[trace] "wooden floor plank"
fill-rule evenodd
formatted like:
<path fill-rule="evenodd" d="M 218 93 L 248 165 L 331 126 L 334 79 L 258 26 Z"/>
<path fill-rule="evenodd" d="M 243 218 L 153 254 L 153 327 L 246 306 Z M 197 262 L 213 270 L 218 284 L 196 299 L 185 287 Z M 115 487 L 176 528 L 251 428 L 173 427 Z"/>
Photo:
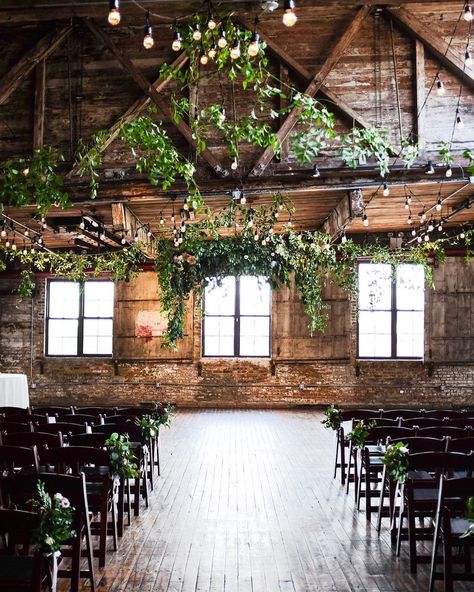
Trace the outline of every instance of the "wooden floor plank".
<path fill-rule="evenodd" d="M 394 556 L 386 521 L 380 535 L 355 507 L 352 490 L 347 496 L 337 480 L 332 479 L 334 436 L 320 425 L 322 414 L 316 411 L 210 410 L 180 410 L 170 429 L 163 429 L 160 437 L 162 472 L 151 495 L 150 506 L 128 527 L 116 553 L 108 552 L 106 569 L 98 570 L 98 592 L 401 592 L 426 591 L 428 582 L 428 566 L 420 566 L 416 577 L 409 574 L 406 544 L 399 559 Z M 473 592 L 473 584 L 458 583 L 455 592 Z M 61 580 L 57 592 L 68 592 L 67 580 Z M 91 589 L 84 580 L 81 592 Z"/>

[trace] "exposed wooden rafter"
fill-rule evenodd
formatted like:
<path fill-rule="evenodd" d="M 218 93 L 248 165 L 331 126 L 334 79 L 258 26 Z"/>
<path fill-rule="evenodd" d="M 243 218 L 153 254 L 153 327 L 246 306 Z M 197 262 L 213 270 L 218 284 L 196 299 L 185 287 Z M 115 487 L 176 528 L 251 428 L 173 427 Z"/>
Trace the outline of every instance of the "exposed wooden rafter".
<path fill-rule="evenodd" d="M 122 67 L 143 91 L 155 104 L 161 112 L 178 130 L 189 144 L 196 150 L 197 144 L 193 137 L 193 133 L 190 127 L 182 120 L 176 122 L 173 118 L 170 108 L 157 90 L 135 66 L 130 59 L 123 53 L 106 33 L 92 21 L 88 20 L 84 20 L 84 22 L 91 31 L 111 52 L 117 59 Z M 228 173 L 215 156 L 207 148 L 200 153 L 200 157 L 209 164 L 218 176 L 226 176 Z"/>
<path fill-rule="evenodd" d="M 151 104 L 151 96 L 145 95 L 134 103 L 109 129 L 105 138 L 101 145 L 102 153 L 116 139 L 121 129 L 124 124 L 133 121 Z M 160 77 L 151 85 L 157 93 L 161 92 L 168 84 L 172 80 L 171 76 L 164 79 Z M 187 54 L 183 51 L 171 64 L 171 68 L 180 68 L 184 66 L 188 60 Z M 69 177 L 79 173 L 80 166 L 76 163 L 67 176 Z"/>
<path fill-rule="evenodd" d="M 364 5 L 359 10 L 332 50 L 326 58 L 318 72 L 315 74 L 305 90 L 304 93 L 312 97 L 320 90 L 325 80 L 331 71 L 339 61 L 354 38 L 371 9 L 369 5 Z M 300 108 L 296 108 L 291 111 L 283 124 L 277 132 L 278 139 L 282 142 L 291 131 L 296 123 L 301 110 Z M 253 167 L 250 173 L 251 176 L 258 176 L 262 174 L 274 156 L 274 152 L 272 148 L 268 147 L 259 158 Z"/>
<path fill-rule="evenodd" d="M 34 110 L 33 133 L 33 148 L 36 149 L 43 147 L 44 133 L 45 110 L 46 90 L 46 60 L 42 60 L 37 66 L 35 72 L 35 97 Z"/>
<path fill-rule="evenodd" d="M 117 233 L 123 233 L 126 238 L 127 242 L 134 241 L 136 237 L 145 255 L 150 259 L 154 259 L 155 251 L 153 238 L 148 237 L 148 229 L 146 225 L 142 223 L 134 213 L 123 203 L 111 203 L 111 209 L 113 230 Z"/>
<path fill-rule="evenodd" d="M 69 24 L 58 29 L 55 28 L 51 30 L 11 68 L 9 72 L 4 76 L 0 83 L 0 105 L 4 104 L 11 95 L 38 64 L 52 54 L 73 30 L 73 26 Z"/>
<path fill-rule="evenodd" d="M 347 230 L 352 220 L 351 214 L 350 199 L 349 191 L 348 193 L 341 199 L 336 207 L 331 212 L 321 227 L 320 231 L 327 234 L 332 237 L 335 237 L 343 228 Z"/>
<path fill-rule="evenodd" d="M 383 13 L 393 18 L 397 24 L 411 36 L 413 36 L 424 44 L 427 49 L 450 71 L 463 79 L 466 86 L 474 90 L 474 68 L 466 65 L 464 59 L 464 55 L 460 55 L 449 46 L 442 36 L 435 28 L 424 25 L 417 16 L 402 8 L 385 8 Z"/>
<path fill-rule="evenodd" d="M 420 152 L 424 151 L 425 145 L 425 111 L 424 107 L 426 99 L 425 57 L 424 46 L 422 42 L 417 39 L 415 41 L 415 65 L 416 87 L 416 127 L 417 141 Z"/>
<path fill-rule="evenodd" d="M 290 55 L 271 38 L 259 29 L 259 34 L 262 41 L 266 43 L 269 53 L 282 63 L 301 79 L 307 85 L 311 82 L 313 77 L 307 69 Z M 360 114 L 355 112 L 349 104 L 345 102 L 342 98 L 324 84 L 321 84 L 319 92 L 333 103 L 333 106 L 344 116 L 349 120 L 362 127 L 369 127 L 369 123 Z M 238 18 L 239 22 L 247 29 L 252 30 L 252 25 L 245 18 Z"/>

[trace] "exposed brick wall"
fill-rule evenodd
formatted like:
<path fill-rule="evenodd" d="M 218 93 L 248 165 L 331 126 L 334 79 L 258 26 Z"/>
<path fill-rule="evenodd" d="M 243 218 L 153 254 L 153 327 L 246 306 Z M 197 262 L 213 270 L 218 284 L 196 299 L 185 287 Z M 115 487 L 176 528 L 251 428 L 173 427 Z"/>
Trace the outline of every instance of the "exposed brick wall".
<path fill-rule="evenodd" d="M 200 354 L 200 315 L 197 303 L 188 324 L 187 343 L 174 354 L 160 354 L 159 346 L 154 348 L 152 359 L 139 359 L 144 350 L 141 344 L 133 342 L 144 338 L 130 337 L 129 353 L 122 351 L 122 359 L 82 358 L 45 358 L 43 354 L 45 279 L 39 277 L 36 297 L 21 299 L 11 294 L 17 280 L 6 277 L 0 278 L 0 370 L 7 372 L 25 372 L 30 380 L 30 397 L 33 403 L 127 405 L 159 399 L 172 401 L 183 406 L 233 407 L 248 406 L 267 407 L 337 403 L 346 405 L 405 406 L 474 406 L 474 360 L 465 354 L 474 350 L 474 324 L 464 305 L 474 289 L 474 263 L 466 264 L 460 259 L 452 259 L 435 271 L 436 292 L 426 291 L 426 333 L 425 362 L 361 361 L 356 360 L 356 317 L 351 303 L 333 289 L 326 295 L 333 303 L 326 334 L 310 336 L 302 319 L 303 307 L 293 290 L 282 290 L 273 297 L 273 358 L 269 360 L 201 359 Z M 140 280 L 142 287 L 144 281 L 156 283 L 155 275 L 147 272 Z M 127 303 L 137 286 L 127 285 Z M 456 299 L 463 303 L 456 316 Z M 436 340 L 433 349 L 432 334 Z"/>

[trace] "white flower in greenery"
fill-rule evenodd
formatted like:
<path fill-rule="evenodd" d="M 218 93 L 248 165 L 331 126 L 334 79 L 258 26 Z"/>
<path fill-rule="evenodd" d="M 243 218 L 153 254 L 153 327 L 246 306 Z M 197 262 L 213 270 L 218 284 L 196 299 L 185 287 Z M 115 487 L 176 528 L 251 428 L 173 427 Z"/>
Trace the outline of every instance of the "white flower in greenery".
<path fill-rule="evenodd" d="M 408 448 L 406 447 L 400 447 L 399 449 L 400 453 L 404 454 L 408 454 Z"/>
<path fill-rule="evenodd" d="M 62 497 L 61 502 L 61 507 L 64 508 L 69 508 L 70 506 L 70 502 L 68 498 Z"/>

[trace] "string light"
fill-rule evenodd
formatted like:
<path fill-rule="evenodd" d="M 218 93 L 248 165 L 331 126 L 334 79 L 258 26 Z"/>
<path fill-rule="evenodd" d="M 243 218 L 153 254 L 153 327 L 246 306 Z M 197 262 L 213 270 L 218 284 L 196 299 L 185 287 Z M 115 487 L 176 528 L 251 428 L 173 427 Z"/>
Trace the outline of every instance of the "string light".
<path fill-rule="evenodd" d="M 443 228 L 443 222 L 441 219 L 437 228 L 439 232 L 442 232 Z"/>
<path fill-rule="evenodd" d="M 430 240 L 430 238 L 428 234 L 427 233 L 424 237 L 425 242 L 429 242 Z"/>
<path fill-rule="evenodd" d="M 17 250 L 17 246 L 15 242 L 15 239 L 13 239 L 13 241 L 11 245 L 12 250 L 15 251 Z"/>
<path fill-rule="evenodd" d="M 412 236 L 414 236 L 415 238 L 416 234 L 416 229 L 414 228 L 411 232 Z"/>
<path fill-rule="evenodd" d="M 425 169 L 425 174 L 430 175 L 434 174 L 435 172 L 434 165 L 433 167 L 432 161 L 429 161 L 426 166 Z"/>
<path fill-rule="evenodd" d="M 420 222 L 424 222 L 426 219 L 426 214 L 424 210 L 423 211 L 420 215 Z"/>
<path fill-rule="evenodd" d="M 465 233 L 464 229 L 462 229 L 460 235 L 459 235 L 461 239 L 465 239 Z"/>
<path fill-rule="evenodd" d="M 138 242 L 139 241 L 139 237 L 138 232 L 137 230 L 134 237 L 134 242 Z"/>
<path fill-rule="evenodd" d="M 236 169 L 237 171 L 238 166 L 238 162 L 235 158 L 231 164 L 231 169 L 235 171 Z"/>
<path fill-rule="evenodd" d="M 176 52 L 180 50 L 182 46 L 182 42 L 181 37 L 179 31 L 175 30 L 172 45 L 172 50 Z"/>
<path fill-rule="evenodd" d="M 369 220 L 367 214 L 364 212 L 362 219 L 364 227 L 368 227 L 369 223 Z"/>
<path fill-rule="evenodd" d="M 143 45 L 146 50 L 151 49 L 154 45 L 154 41 L 152 33 L 152 28 L 149 19 L 149 11 L 147 11 L 146 18 L 146 24 L 144 30 L 144 34 Z"/>
<path fill-rule="evenodd" d="M 109 24 L 113 26 L 117 26 L 120 23 L 121 17 L 119 10 L 119 0 L 110 0 L 109 5 L 109 9 L 108 20 Z"/>
<path fill-rule="evenodd" d="M 164 225 L 165 221 L 163 217 L 162 212 L 160 212 L 160 218 L 159 223 L 160 225 Z"/>
<path fill-rule="evenodd" d="M 420 236 L 417 237 L 417 242 L 420 243 L 422 242 L 422 237 Z"/>
<path fill-rule="evenodd" d="M 472 54 L 471 54 L 470 50 L 466 50 L 465 57 L 465 63 L 468 67 L 472 66 L 473 62 Z"/>
<path fill-rule="evenodd" d="M 312 176 L 313 178 L 317 178 L 320 177 L 320 172 L 318 166 L 315 164 L 313 167 L 313 171 Z"/>
<path fill-rule="evenodd" d="M 345 232 L 344 230 L 341 238 L 341 243 L 344 244 L 347 242 L 347 237 Z"/>
<path fill-rule="evenodd" d="M 473 14 L 471 5 L 468 3 L 466 3 L 464 8 L 464 12 L 463 17 L 465 21 L 470 22 L 473 20 L 474 16 Z"/>
<path fill-rule="evenodd" d="M 218 47 L 222 49 L 226 47 L 227 45 L 226 35 L 225 30 L 222 26 L 220 29 L 218 43 Z"/>
<path fill-rule="evenodd" d="M 405 209 L 409 210 L 407 209 L 409 209 L 409 205 L 410 203 L 408 199 L 408 197 L 406 197 L 405 202 Z"/>
<path fill-rule="evenodd" d="M 407 222 L 410 226 L 411 225 L 413 224 L 413 220 L 411 214 L 411 212 L 408 217 Z"/>
<path fill-rule="evenodd" d="M 121 244 L 124 245 L 125 245 L 127 241 L 126 240 L 125 234 L 123 233 L 122 232 L 121 240 Z"/>
<path fill-rule="evenodd" d="M 284 5 L 284 12 L 282 20 L 283 24 L 288 27 L 291 27 L 295 25 L 297 21 L 297 17 L 294 11 L 295 5 L 294 0 L 285 0 Z"/>
<path fill-rule="evenodd" d="M 211 14 L 209 18 L 207 26 L 209 30 L 213 30 L 217 27 L 217 23 L 213 15 Z"/>
<path fill-rule="evenodd" d="M 219 116 L 219 120 L 221 124 L 222 123 L 225 121 L 226 117 L 226 112 L 224 107 L 222 106 L 220 110 Z"/>
<path fill-rule="evenodd" d="M 210 48 L 208 53 L 208 57 L 211 59 L 214 59 L 217 53 L 217 49 L 215 44 L 213 43 Z"/>
<path fill-rule="evenodd" d="M 436 86 L 436 91 L 439 97 L 440 96 L 444 96 L 446 91 L 445 92 L 445 87 L 443 82 L 437 75 Z"/>
<path fill-rule="evenodd" d="M 208 62 L 209 56 L 205 54 L 202 54 L 200 58 L 200 62 L 202 65 L 206 65 Z"/>
<path fill-rule="evenodd" d="M 458 113 L 456 116 L 456 124 L 458 129 L 463 129 L 464 127 L 464 122 L 462 118 Z"/>
<path fill-rule="evenodd" d="M 79 223 L 79 227 L 81 230 L 85 230 L 85 222 L 84 218 L 82 218 L 80 224 Z"/>
<path fill-rule="evenodd" d="M 259 45 L 259 35 L 256 30 L 253 33 L 250 43 L 248 47 L 247 52 L 249 56 L 254 57 L 258 55 L 260 46 Z"/>
<path fill-rule="evenodd" d="M 439 195 L 436 206 L 435 208 L 438 212 L 442 210 L 442 200 L 440 196 Z"/>
<path fill-rule="evenodd" d="M 200 41 L 202 37 L 202 35 L 199 24 L 196 24 L 195 28 L 192 35 L 194 40 L 196 41 Z"/>
<path fill-rule="evenodd" d="M 6 248 L 9 248 L 11 245 L 9 238 L 10 237 L 8 237 L 5 243 Z"/>
<path fill-rule="evenodd" d="M 388 196 L 390 195 L 390 190 L 387 183 L 384 183 L 383 188 L 383 196 L 387 197 Z"/>
<path fill-rule="evenodd" d="M 446 169 L 445 176 L 448 178 L 452 177 L 452 169 L 451 165 L 448 164 Z"/>
<path fill-rule="evenodd" d="M 427 230 L 428 232 L 432 232 L 434 229 L 434 222 L 432 217 L 429 222 Z"/>
<path fill-rule="evenodd" d="M 240 47 L 240 42 L 238 38 L 236 38 L 231 48 L 230 53 L 230 58 L 234 60 L 239 58 L 241 54 Z M 236 34 L 238 35 L 238 30 Z"/>

